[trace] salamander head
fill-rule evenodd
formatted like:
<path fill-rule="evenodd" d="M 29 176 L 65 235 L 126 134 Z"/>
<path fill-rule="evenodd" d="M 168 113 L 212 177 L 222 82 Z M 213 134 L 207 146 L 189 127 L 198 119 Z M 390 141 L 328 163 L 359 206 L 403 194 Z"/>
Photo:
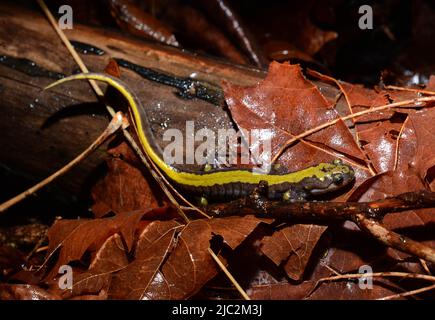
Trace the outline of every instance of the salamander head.
<path fill-rule="evenodd" d="M 303 187 L 308 194 L 315 195 L 321 194 L 333 191 L 341 188 L 345 186 L 354 180 L 355 175 L 354 170 L 349 165 L 343 164 L 341 160 L 337 159 L 330 163 L 323 163 L 318 165 L 318 172 L 314 175 L 310 177 L 305 178 L 301 183 Z"/>

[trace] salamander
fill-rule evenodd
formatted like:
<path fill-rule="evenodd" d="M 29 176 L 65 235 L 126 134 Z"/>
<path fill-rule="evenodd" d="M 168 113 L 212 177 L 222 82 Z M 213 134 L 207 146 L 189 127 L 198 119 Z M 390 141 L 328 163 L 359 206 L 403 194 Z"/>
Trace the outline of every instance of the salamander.
<path fill-rule="evenodd" d="M 133 125 L 139 139 L 142 148 L 156 165 L 165 175 L 182 189 L 194 195 L 215 199 L 232 199 L 249 195 L 262 182 L 267 183 L 267 196 L 271 199 L 282 199 L 286 201 L 300 200 L 339 189 L 350 183 L 354 178 L 354 172 L 351 166 L 344 164 L 341 160 L 337 159 L 330 163 L 323 163 L 294 172 L 281 174 L 277 173 L 254 173 L 251 169 L 229 168 L 222 169 L 218 168 L 200 172 L 189 172 L 180 170 L 165 162 L 156 150 L 158 149 L 152 138 L 152 134 L 146 111 L 142 104 L 133 91 L 129 89 L 125 83 L 118 79 L 108 75 L 97 73 L 81 73 L 61 79 L 48 86 L 48 88 L 73 80 L 96 80 L 106 83 L 118 91 L 128 101 Z"/>

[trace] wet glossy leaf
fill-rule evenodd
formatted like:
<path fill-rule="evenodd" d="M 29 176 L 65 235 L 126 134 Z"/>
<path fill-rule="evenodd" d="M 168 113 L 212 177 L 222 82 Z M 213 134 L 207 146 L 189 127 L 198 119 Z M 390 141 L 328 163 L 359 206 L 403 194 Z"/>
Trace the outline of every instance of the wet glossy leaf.
<path fill-rule="evenodd" d="M 401 130 L 403 123 L 394 123 L 388 120 L 386 121 L 378 122 L 372 126 L 364 130 L 359 131 L 358 134 L 359 139 L 363 144 L 363 148 L 370 159 L 377 173 L 384 172 L 395 169 L 398 142 L 397 139 Z"/>
<path fill-rule="evenodd" d="M 161 269 L 161 272 L 156 275 L 148 289 L 150 293 L 145 295 L 155 298 L 162 299 L 182 299 L 190 297 L 195 293 L 209 280 L 218 273 L 218 269 L 208 251 L 210 245 L 209 242 L 212 236 L 212 231 L 210 225 L 205 221 L 199 219 L 188 224 L 181 232 L 177 239 L 177 245 Z M 159 292 L 164 294 L 157 297 L 152 293 Z"/>
<path fill-rule="evenodd" d="M 241 87 L 224 82 L 225 97 L 233 118 L 239 127 L 245 129 L 271 129 L 272 147 L 272 155 L 276 154 L 279 148 L 295 135 L 302 133 L 318 125 L 338 118 L 338 114 L 316 86 L 304 78 L 298 65 L 271 63 L 269 69 L 268 75 L 265 80 L 253 87 Z M 363 159 L 363 154 L 346 125 L 341 120 L 338 123 L 310 136 L 304 141 L 296 144 L 288 149 L 280 159 L 290 170 L 298 170 L 323 161 L 329 161 L 334 158 L 333 151 L 354 156 L 352 157 Z"/>
<path fill-rule="evenodd" d="M 159 298 L 158 292 L 150 291 L 149 289 L 151 282 L 159 272 L 159 269 L 170 251 L 175 239 L 175 232 L 182 226 L 174 221 L 153 221 L 140 234 L 135 252 L 135 260 L 122 270 L 114 275 L 110 286 L 109 295 L 110 299 L 132 299 L 136 300 L 141 299 L 155 299 Z"/>
<path fill-rule="evenodd" d="M 94 255 L 94 257 L 87 271 L 82 272 L 74 271 L 73 285 L 72 290 L 67 289 L 62 292 L 63 298 L 93 294 L 98 294 L 101 290 L 105 290 L 107 292 L 111 279 L 113 273 L 126 267 L 128 263 L 127 253 L 121 238 L 117 233 L 108 238 Z"/>

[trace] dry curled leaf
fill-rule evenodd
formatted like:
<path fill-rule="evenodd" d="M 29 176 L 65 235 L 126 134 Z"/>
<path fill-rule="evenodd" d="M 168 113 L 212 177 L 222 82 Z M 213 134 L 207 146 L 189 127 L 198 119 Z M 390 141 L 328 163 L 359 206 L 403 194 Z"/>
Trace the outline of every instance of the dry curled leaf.
<path fill-rule="evenodd" d="M 184 299 L 190 297 L 200 290 L 204 285 L 208 281 L 218 273 L 218 267 L 208 251 L 213 234 L 220 234 L 228 244 L 234 249 L 246 238 L 261 221 L 261 220 L 249 216 L 244 218 L 213 219 L 209 222 L 205 220 L 200 220 L 192 221 L 184 227 L 177 238 L 177 244 L 174 250 L 161 268 L 161 272 L 156 273 L 146 296 L 156 299 Z"/>
<path fill-rule="evenodd" d="M 107 291 L 111 281 L 111 274 L 125 268 L 129 263 L 126 249 L 123 244 L 122 239 L 118 234 L 114 234 L 105 241 L 95 254 L 87 271 L 82 271 L 74 268 L 72 289 L 65 289 L 60 293 L 64 299 L 74 297 L 87 295 L 94 294 L 98 294 L 102 291 Z"/>
<path fill-rule="evenodd" d="M 263 245 L 261 249 L 263 253 L 271 259 L 278 266 L 282 264 L 288 276 L 294 280 L 300 280 L 304 273 L 306 267 L 313 251 L 318 241 L 323 233 L 327 228 L 326 226 L 296 224 L 284 228 L 276 232 L 271 237 L 266 237 L 262 240 Z"/>
<path fill-rule="evenodd" d="M 140 211 L 120 214 L 114 217 L 97 219 L 63 220 L 56 221 L 48 232 L 49 246 L 47 252 L 47 260 L 59 249 L 59 255 L 55 265 L 46 278 L 51 279 L 56 275 L 60 266 L 65 265 L 72 261 L 80 260 L 87 250 L 93 251 L 98 250 L 108 237 L 116 233 L 120 234 L 127 247 L 127 251 L 130 251 L 133 245 L 134 238 L 136 227 L 140 219 L 144 216 L 145 212 Z"/>
<path fill-rule="evenodd" d="M 143 175 L 140 170 L 134 167 L 128 163 L 119 159 L 114 158 L 107 161 L 108 167 L 108 174 L 93 187 L 92 194 L 95 203 L 92 207 L 92 211 L 96 217 L 101 217 L 110 212 L 118 213 L 136 210 L 142 210 L 146 211 L 158 207 L 158 203 L 147 180 Z"/>

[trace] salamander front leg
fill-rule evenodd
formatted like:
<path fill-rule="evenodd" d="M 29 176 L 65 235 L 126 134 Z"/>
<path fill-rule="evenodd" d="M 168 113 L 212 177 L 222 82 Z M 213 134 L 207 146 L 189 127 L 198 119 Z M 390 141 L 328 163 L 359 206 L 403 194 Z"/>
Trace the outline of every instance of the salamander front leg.
<path fill-rule="evenodd" d="M 254 199 L 268 198 L 268 193 L 269 189 L 268 182 L 264 180 L 261 180 L 251 193 L 247 196 L 249 196 L 249 198 L 256 200 Z"/>

